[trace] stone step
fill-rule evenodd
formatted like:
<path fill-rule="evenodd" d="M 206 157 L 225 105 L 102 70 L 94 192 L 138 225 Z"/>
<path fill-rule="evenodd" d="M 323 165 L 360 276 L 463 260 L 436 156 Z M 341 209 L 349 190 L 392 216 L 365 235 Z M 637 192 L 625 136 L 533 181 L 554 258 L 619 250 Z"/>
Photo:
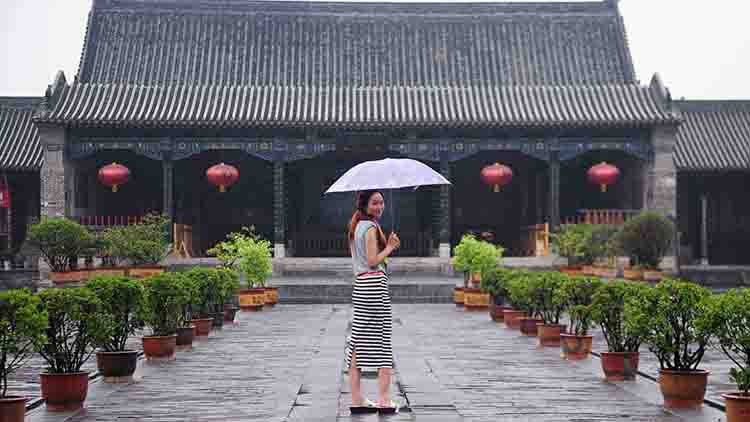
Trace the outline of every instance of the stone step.
<path fill-rule="evenodd" d="M 319 277 L 280 276 L 271 278 L 268 284 L 279 289 L 279 303 L 326 304 L 346 304 L 351 303 L 352 288 L 354 280 L 353 276 L 343 277 L 339 276 Z M 392 303 L 451 303 L 453 299 L 453 291 L 454 287 L 463 283 L 462 278 L 441 276 L 427 276 L 421 275 L 402 278 L 398 275 L 392 275 L 390 281 L 390 294 Z"/>

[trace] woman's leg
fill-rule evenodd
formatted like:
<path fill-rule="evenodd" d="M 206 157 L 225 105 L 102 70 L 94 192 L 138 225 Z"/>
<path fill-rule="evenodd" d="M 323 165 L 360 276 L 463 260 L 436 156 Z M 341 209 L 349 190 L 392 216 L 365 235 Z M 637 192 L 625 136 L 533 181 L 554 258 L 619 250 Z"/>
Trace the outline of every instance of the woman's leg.
<path fill-rule="evenodd" d="M 352 398 L 352 406 L 358 406 L 363 403 L 363 399 L 361 393 L 361 370 L 357 367 L 356 358 L 356 352 L 352 351 L 351 365 L 348 371 L 350 382 L 350 386 Z"/>
<path fill-rule="evenodd" d="M 389 389 L 391 384 L 392 370 L 391 368 L 380 368 L 378 372 L 378 377 L 379 395 L 378 406 L 383 407 L 390 406 L 390 396 Z"/>

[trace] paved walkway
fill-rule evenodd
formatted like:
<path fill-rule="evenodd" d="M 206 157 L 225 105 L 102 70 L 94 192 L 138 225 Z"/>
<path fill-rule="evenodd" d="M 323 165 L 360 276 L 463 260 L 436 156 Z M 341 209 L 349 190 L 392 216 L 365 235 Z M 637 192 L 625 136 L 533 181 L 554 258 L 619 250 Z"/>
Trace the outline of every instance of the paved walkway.
<path fill-rule="evenodd" d="M 175 362 L 160 364 L 140 363 L 135 384 L 111 386 L 98 382 L 92 384 L 86 410 L 76 415 L 49 414 L 43 407 L 26 415 L 29 422 L 68 421 L 307 421 L 382 421 L 377 415 L 351 416 L 348 411 L 349 397 L 348 381 L 344 371 L 344 344 L 351 307 L 344 305 L 280 305 L 270 311 L 238 314 L 238 324 L 216 331 L 208 341 L 198 343 L 192 352 L 181 352 Z M 489 320 L 486 312 L 467 313 L 448 304 L 430 305 L 394 305 L 394 343 L 397 371 L 393 387 L 397 399 L 410 408 L 386 419 L 396 421 L 455 422 L 506 421 L 723 421 L 723 414 L 712 409 L 674 414 L 663 411 L 657 385 L 647 380 L 615 384 L 602 382 L 598 360 L 568 362 L 560 359 L 558 348 L 536 350 L 537 339 L 525 337 Z M 375 400 L 376 380 L 368 376 L 363 381 L 366 395 Z"/>

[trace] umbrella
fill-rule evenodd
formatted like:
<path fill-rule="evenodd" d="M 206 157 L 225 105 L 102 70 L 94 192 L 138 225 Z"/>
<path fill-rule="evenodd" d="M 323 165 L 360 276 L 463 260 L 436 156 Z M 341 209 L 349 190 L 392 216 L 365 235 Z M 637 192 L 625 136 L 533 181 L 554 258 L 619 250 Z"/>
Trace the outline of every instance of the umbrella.
<path fill-rule="evenodd" d="M 343 192 L 348 192 L 370 190 L 395 190 L 403 188 L 417 188 L 421 186 L 438 185 L 450 185 L 449 181 L 439 173 L 423 163 L 412 159 L 387 159 L 363 162 L 351 168 L 338 179 L 324 194 Z M 393 200 L 389 201 L 391 215 L 393 215 Z"/>

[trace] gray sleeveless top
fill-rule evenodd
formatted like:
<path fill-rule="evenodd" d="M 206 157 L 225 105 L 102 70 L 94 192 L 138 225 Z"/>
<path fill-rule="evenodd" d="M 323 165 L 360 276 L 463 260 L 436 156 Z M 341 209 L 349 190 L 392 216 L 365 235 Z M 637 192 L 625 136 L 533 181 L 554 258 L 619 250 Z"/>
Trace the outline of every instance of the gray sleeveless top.
<path fill-rule="evenodd" d="M 379 264 L 375 267 L 369 267 L 367 263 L 366 236 L 368 230 L 373 227 L 377 227 L 373 221 L 364 220 L 358 223 L 355 230 L 352 255 L 353 271 L 355 276 L 362 273 L 368 272 L 381 271 L 385 272 L 386 268 L 383 263 Z"/>

